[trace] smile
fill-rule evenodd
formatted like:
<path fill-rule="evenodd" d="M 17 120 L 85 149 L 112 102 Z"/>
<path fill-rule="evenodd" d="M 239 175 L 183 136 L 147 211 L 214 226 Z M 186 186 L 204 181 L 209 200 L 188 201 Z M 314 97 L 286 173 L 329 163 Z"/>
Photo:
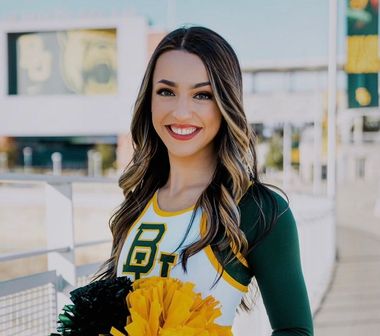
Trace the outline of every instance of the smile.
<path fill-rule="evenodd" d="M 180 127 L 172 125 L 169 125 L 165 127 L 167 128 L 170 135 L 174 138 L 178 140 L 189 140 L 193 138 L 198 133 L 202 129 L 194 126 L 189 126 L 183 127 L 185 126 Z"/>

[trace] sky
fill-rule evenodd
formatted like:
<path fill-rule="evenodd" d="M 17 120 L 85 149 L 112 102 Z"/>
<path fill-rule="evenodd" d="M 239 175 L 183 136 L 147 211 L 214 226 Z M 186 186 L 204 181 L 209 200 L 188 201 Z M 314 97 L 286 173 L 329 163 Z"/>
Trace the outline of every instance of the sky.
<path fill-rule="evenodd" d="M 26 17 L 50 18 L 57 17 L 69 18 L 87 15 L 117 15 L 124 12 L 131 12 L 145 16 L 153 27 L 166 28 L 173 28 L 186 24 L 196 24 L 203 25 L 215 30 L 229 41 L 234 48 L 243 66 L 250 66 L 264 62 L 269 64 L 284 63 L 294 63 L 306 61 L 327 62 L 328 52 L 328 7 L 329 0 L 236 0 L 0 0 L 0 20 L 19 20 Z M 338 51 L 340 55 L 344 54 L 343 34 L 345 30 L 343 17 L 345 0 L 338 0 L 340 7 Z M 171 4 L 170 11 L 167 4 Z"/>

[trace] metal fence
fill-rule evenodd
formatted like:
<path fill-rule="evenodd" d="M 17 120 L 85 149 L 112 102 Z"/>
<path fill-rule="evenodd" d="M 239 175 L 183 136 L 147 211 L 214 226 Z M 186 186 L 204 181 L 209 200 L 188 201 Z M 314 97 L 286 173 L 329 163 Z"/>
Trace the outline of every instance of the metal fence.
<path fill-rule="evenodd" d="M 57 308 L 57 291 L 59 278 L 57 276 L 55 271 L 51 271 L 2 282 L 0 289 L 0 335 L 4 336 L 19 335 L 27 336 L 38 335 L 47 335 L 56 330 Z"/>
<path fill-rule="evenodd" d="M 57 297 L 62 293 L 67 293 L 73 288 L 66 283 L 55 271 L 50 271 L 1 282 L 0 293 L 0 336 L 11 336 L 15 335 L 26 336 L 45 336 L 57 331 L 57 318 L 59 311 L 57 304 Z M 89 283 L 91 277 L 99 267 L 99 263 L 77 266 L 77 286 L 83 286 Z"/>

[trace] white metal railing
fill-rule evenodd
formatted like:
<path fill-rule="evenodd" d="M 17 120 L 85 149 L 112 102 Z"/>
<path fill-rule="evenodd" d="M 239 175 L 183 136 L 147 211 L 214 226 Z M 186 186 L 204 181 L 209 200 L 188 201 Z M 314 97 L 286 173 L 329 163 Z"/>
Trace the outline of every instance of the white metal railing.
<path fill-rule="evenodd" d="M 57 176 L 10 174 L 0 174 L 0 182 L 33 183 L 45 183 L 46 220 L 48 244 L 46 249 L 40 249 L 0 255 L 0 261 L 7 261 L 44 254 L 48 254 L 48 270 L 52 272 L 57 272 L 59 280 L 54 280 L 54 288 L 56 288 L 56 313 L 61 309 L 62 305 L 68 303 L 67 292 L 74 287 L 84 285 L 87 281 L 87 276 L 93 273 L 99 265 L 75 266 L 74 257 L 76 248 L 104 243 L 108 240 L 96 240 L 78 243 L 74 243 L 74 229 L 72 195 L 72 183 L 116 183 L 116 179 Z M 302 263 L 305 279 L 313 313 L 317 310 L 329 284 L 335 261 L 335 211 L 333 202 L 325 197 L 305 194 L 290 194 L 290 205 L 297 222 L 300 243 Z M 235 320 L 234 325 L 235 334 L 241 336 L 250 336 L 254 325 L 254 334 L 258 336 L 267 335 L 270 329 L 268 319 L 261 298 L 259 298 L 254 310 L 249 313 L 240 313 Z M 8 281 L 6 288 L 12 288 L 12 282 L 18 279 Z M 1 285 L 0 297 L 5 295 L 4 289 Z M 28 285 L 33 286 L 32 275 Z M 0 331 L 2 322 L 0 306 Z M 28 283 L 28 276 L 23 283 Z M 56 216 L 59 212 L 60 216 Z"/>
<path fill-rule="evenodd" d="M 34 249 L 15 253 L 5 253 L 0 255 L 0 262 L 4 262 L 44 255 L 48 255 L 48 272 L 41 273 L 1 282 L 0 295 L 0 335 L 45 335 L 55 330 L 57 315 L 63 306 L 68 303 L 68 293 L 75 287 L 85 285 L 88 281 L 88 276 L 94 273 L 100 264 L 83 265 L 79 267 L 75 265 L 75 251 L 79 248 L 106 243 L 110 239 L 94 240 L 75 243 L 74 236 L 73 204 L 72 185 L 76 183 L 117 183 L 116 179 L 110 178 L 71 176 L 61 176 L 6 173 L 8 174 L 0 174 L 0 182 L 6 183 L 37 184 L 43 183 L 45 187 L 45 218 L 47 241 L 47 248 Z"/>
<path fill-rule="evenodd" d="M 75 287 L 77 279 L 75 261 L 75 249 L 81 247 L 100 244 L 108 240 L 99 240 L 83 242 L 76 244 L 74 238 L 74 230 L 72 188 L 73 183 L 116 183 L 116 179 L 109 178 L 71 176 L 60 176 L 29 174 L 20 174 L 8 173 L 6 174 L 0 174 L 0 181 L 8 183 L 26 183 L 30 184 L 39 183 L 44 183 L 45 187 L 45 220 L 47 240 L 47 248 L 34 250 L 24 251 L 17 253 L 9 253 L 0 255 L 0 261 L 7 261 L 35 256 L 45 254 L 48 256 L 48 270 L 55 270 L 69 286 Z M 67 302 L 66 297 L 58 296 L 58 309 Z"/>
<path fill-rule="evenodd" d="M 0 255 L 0 262 L 12 261 L 13 260 L 22 259 L 36 256 L 43 255 L 54 252 L 59 253 L 65 253 L 70 252 L 71 248 L 68 246 L 66 247 L 57 248 L 49 249 L 35 249 L 22 252 L 14 253 L 5 253 Z M 74 244 L 74 250 L 78 248 L 85 247 L 102 244 L 110 242 L 110 239 L 104 239 L 100 240 L 95 240 L 78 243 Z"/>

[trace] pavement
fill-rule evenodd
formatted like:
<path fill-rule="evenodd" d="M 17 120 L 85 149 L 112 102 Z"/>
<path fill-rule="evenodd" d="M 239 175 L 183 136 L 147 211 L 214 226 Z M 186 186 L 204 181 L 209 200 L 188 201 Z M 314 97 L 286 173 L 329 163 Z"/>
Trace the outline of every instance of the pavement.
<path fill-rule="evenodd" d="M 315 336 L 373 336 L 380 335 L 380 219 L 377 214 L 377 205 L 380 199 L 379 181 L 371 181 L 345 184 L 339 187 L 337 205 L 337 262 L 331 284 L 320 308 L 314 316 Z"/>

